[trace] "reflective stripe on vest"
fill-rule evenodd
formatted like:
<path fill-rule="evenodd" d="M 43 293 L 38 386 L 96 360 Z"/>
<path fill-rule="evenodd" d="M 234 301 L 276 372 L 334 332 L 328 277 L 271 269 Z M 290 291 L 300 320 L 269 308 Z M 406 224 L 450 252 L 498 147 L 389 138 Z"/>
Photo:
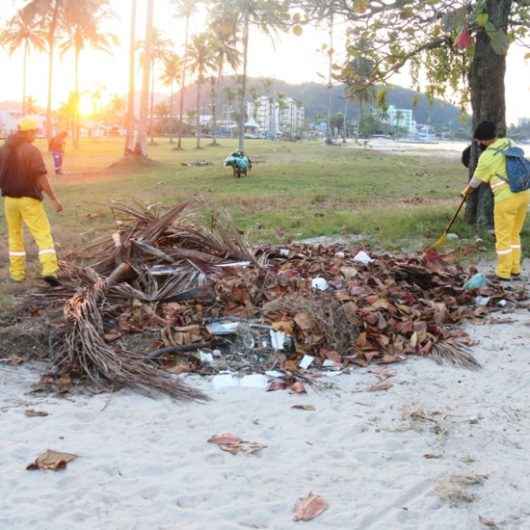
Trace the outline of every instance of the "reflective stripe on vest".
<path fill-rule="evenodd" d="M 55 254 L 56 253 L 55 249 L 51 248 L 52 249 L 44 249 L 39 251 L 39 255 L 51 254 Z"/>
<path fill-rule="evenodd" d="M 26 256 L 26 252 L 19 252 L 9 251 L 9 256 L 14 257 L 24 257 Z"/>

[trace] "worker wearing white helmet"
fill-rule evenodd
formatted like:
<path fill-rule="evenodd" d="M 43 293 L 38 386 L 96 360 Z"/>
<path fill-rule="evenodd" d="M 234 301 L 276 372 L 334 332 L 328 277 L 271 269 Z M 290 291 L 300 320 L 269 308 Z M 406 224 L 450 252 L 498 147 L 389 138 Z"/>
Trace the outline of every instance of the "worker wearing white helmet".
<path fill-rule="evenodd" d="M 0 188 L 5 199 L 4 208 L 8 232 L 9 246 L 10 275 L 12 280 L 19 282 L 24 281 L 26 276 L 26 255 L 23 234 L 23 225 L 27 226 L 38 247 L 43 279 L 51 286 L 58 286 L 57 274 L 59 267 L 50 225 L 43 203 L 43 194 L 47 195 L 57 212 L 63 212 L 63 207 L 52 189 L 47 177 L 47 172 L 41 152 L 33 145 L 39 125 L 35 117 L 27 116 L 20 120 L 17 132 L 10 137 L 0 149 Z"/>

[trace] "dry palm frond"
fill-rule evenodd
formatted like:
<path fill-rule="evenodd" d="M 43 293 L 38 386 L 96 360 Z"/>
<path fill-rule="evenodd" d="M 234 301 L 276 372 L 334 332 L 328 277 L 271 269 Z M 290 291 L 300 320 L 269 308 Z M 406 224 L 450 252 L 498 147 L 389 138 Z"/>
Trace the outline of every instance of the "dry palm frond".
<path fill-rule="evenodd" d="M 477 369 L 482 368 L 480 364 L 470 352 L 468 349 L 461 345 L 445 341 L 441 341 L 434 345 L 431 354 L 434 360 L 440 363 L 446 362 L 455 366 L 458 366 L 470 369 Z"/>
<path fill-rule="evenodd" d="M 67 327 L 63 345 L 54 360 L 55 367 L 59 372 L 63 369 L 79 372 L 97 386 L 110 387 L 118 385 L 131 386 L 146 392 L 159 391 L 177 399 L 188 400 L 204 400 L 208 399 L 203 393 L 190 387 L 175 379 L 165 372 L 152 365 L 144 355 L 120 349 L 113 349 L 104 340 L 103 318 L 100 308 L 104 303 L 106 283 L 100 279 L 91 287 L 82 289 L 66 303 L 64 310 Z"/>

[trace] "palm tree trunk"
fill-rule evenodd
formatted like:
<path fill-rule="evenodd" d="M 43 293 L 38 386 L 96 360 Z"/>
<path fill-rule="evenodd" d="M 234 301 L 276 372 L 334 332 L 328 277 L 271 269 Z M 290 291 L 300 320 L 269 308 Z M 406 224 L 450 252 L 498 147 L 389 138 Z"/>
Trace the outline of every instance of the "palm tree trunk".
<path fill-rule="evenodd" d="M 151 138 L 150 139 L 150 145 L 155 145 L 154 134 L 154 102 L 155 80 L 155 72 L 154 67 L 155 65 L 153 60 L 151 67 L 151 87 L 150 108 L 150 112 L 149 129 Z"/>
<path fill-rule="evenodd" d="M 217 140 L 216 132 L 217 128 L 217 101 L 216 78 L 212 76 L 211 79 L 211 93 L 210 93 L 212 104 L 212 140 L 211 145 L 214 146 L 218 145 Z"/>
<path fill-rule="evenodd" d="M 127 156 L 133 146 L 134 127 L 135 87 L 135 64 L 136 38 L 135 34 L 136 26 L 137 0 L 132 0 L 131 11 L 131 20 L 129 58 L 129 89 L 128 98 L 127 121 L 127 131 L 124 149 L 124 155 Z"/>
<path fill-rule="evenodd" d="M 199 76 L 197 83 L 197 97 L 196 104 L 197 108 L 196 127 L 196 148 L 199 149 L 201 148 L 200 141 L 201 141 L 200 118 L 200 101 L 202 82 L 202 76 Z"/>
<path fill-rule="evenodd" d="M 29 44 L 26 39 L 24 46 L 23 70 L 23 77 L 22 100 L 22 114 L 25 115 L 26 113 L 26 104 L 27 94 L 26 96 L 27 88 L 27 64 L 29 52 Z"/>
<path fill-rule="evenodd" d="M 333 31 L 334 19 L 333 12 L 330 16 L 329 25 L 329 68 L 328 91 L 328 107 L 327 122 L 326 141 L 327 145 L 332 143 L 332 129 L 331 125 L 332 113 L 332 91 L 333 87 L 332 83 L 333 75 Z"/>
<path fill-rule="evenodd" d="M 172 120 L 174 112 L 174 81 L 172 81 L 170 87 L 171 91 L 170 96 L 170 102 L 169 123 L 169 143 L 173 144 L 174 143 L 173 132 L 173 124 Z"/>
<path fill-rule="evenodd" d="M 61 0 L 55 0 L 53 12 L 48 34 L 48 50 L 49 54 L 48 59 L 48 93 L 47 104 L 46 127 L 47 140 L 51 140 L 53 134 L 52 113 L 53 78 L 54 51 L 55 47 L 55 36 L 58 23 L 59 11 Z"/>
<path fill-rule="evenodd" d="M 145 44 L 146 42 L 142 78 L 142 85 L 140 111 L 137 139 L 135 148 L 135 152 L 142 157 L 147 157 L 147 124 L 149 112 L 149 97 L 150 71 L 152 59 L 153 28 L 154 8 L 154 0 L 148 0 Z"/>
<path fill-rule="evenodd" d="M 180 99 L 179 126 L 179 130 L 178 143 L 177 147 L 180 151 L 182 148 L 183 124 L 184 110 L 184 101 L 186 86 L 185 87 L 186 79 L 186 74 L 188 59 L 189 30 L 190 22 L 190 16 L 186 16 L 185 36 L 184 49 L 183 62 L 181 82 Z"/>
<path fill-rule="evenodd" d="M 247 80 L 248 58 L 249 36 L 249 14 L 247 10 L 245 14 L 244 22 L 243 45 L 243 69 L 240 106 L 239 127 L 239 150 L 244 152 L 245 144 L 245 133 L 244 128 L 246 111 L 245 113 Z"/>
<path fill-rule="evenodd" d="M 80 113 L 79 109 L 80 103 L 79 75 L 80 50 L 79 46 L 76 46 L 75 53 L 75 90 L 76 104 L 74 118 L 74 128 L 73 141 L 75 149 L 79 148 L 80 124 Z"/>

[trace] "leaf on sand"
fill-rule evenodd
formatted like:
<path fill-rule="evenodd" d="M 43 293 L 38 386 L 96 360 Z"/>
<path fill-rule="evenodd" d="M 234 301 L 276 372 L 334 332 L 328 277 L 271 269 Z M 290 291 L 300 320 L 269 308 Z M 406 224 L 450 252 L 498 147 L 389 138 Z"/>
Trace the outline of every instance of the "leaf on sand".
<path fill-rule="evenodd" d="M 316 411 L 316 407 L 312 405 L 308 405 L 296 404 L 298 405 L 294 405 L 290 408 L 298 410 L 311 411 Z"/>
<path fill-rule="evenodd" d="M 310 493 L 304 498 L 300 499 L 295 506 L 293 519 L 296 521 L 310 521 L 323 513 L 329 506 L 323 497 Z"/>
<path fill-rule="evenodd" d="M 235 455 L 241 452 L 245 454 L 255 454 L 268 446 L 257 442 L 252 442 L 243 440 L 231 433 L 224 433 L 222 434 L 215 435 L 208 439 L 208 443 L 216 444 L 222 450 Z"/>
<path fill-rule="evenodd" d="M 25 415 L 28 417 L 44 417 L 48 416 L 48 413 L 44 411 L 39 411 L 32 409 L 26 409 L 25 411 Z"/>
<path fill-rule="evenodd" d="M 67 464 L 78 458 L 78 455 L 50 450 L 48 450 L 37 457 L 37 459 L 26 467 L 27 470 L 52 470 L 57 471 L 66 468 Z"/>
<path fill-rule="evenodd" d="M 480 523 L 486 527 L 496 529 L 499 528 L 493 519 L 489 519 L 481 516 L 478 517 Z"/>
<path fill-rule="evenodd" d="M 306 391 L 305 387 L 303 383 L 299 381 L 297 381 L 292 385 L 290 389 L 291 393 L 299 394 L 306 393 Z"/>
<path fill-rule="evenodd" d="M 388 390 L 393 387 L 393 384 L 389 382 L 385 381 L 378 383 L 371 386 L 368 389 L 369 392 L 373 392 L 384 391 Z"/>

